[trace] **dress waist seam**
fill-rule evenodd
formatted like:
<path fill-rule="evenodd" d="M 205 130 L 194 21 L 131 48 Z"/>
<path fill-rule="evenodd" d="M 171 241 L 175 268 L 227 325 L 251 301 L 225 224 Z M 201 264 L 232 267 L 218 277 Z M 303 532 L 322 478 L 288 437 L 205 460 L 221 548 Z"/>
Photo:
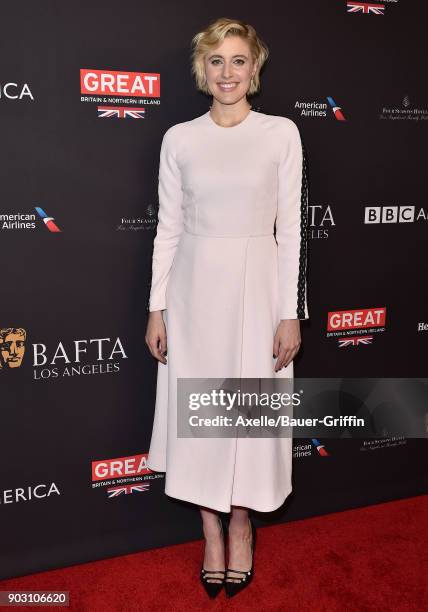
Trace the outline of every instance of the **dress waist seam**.
<path fill-rule="evenodd" d="M 185 232 L 192 235 L 210 238 L 244 238 L 257 237 L 270 236 L 274 236 L 273 232 L 253 234 L 241 234 L 237 235 L 231 234 L 225 235 L 209 234 L 205 234 L 193 232 L 184 227 Z"/>

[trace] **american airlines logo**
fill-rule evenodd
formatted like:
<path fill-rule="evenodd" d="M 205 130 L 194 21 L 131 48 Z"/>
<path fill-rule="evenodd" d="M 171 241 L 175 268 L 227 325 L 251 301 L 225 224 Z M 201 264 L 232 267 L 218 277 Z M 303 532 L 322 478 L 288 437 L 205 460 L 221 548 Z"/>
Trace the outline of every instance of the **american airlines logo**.
<path fill-rule="evenodd" d="M 323 444 L 317 439 L 312 437 L 311 441 L 320 456 L 329 456 L 329 454 L 324 444 Z"/>
<path fill-rule="evenodd" d="M 33 230 L 38 229 L 38 225 L 36 222 L 37 216 L 33 213 L 29 213 L 16 212 L 10 213 L 0 214 L 0 231 L 7 230 Z M 55 222 L 53 217 L 47 214 L 44 209 L 38 206 L 34 207 L 45 226 L 49 231 L 54 233 L 61 232 L 61 230 Z"/>
<path fill-rule="evenodd" d="M 427 221 L 428 217 L 428 212 L 422 207 L 418 209 L 414 206 L 365 206 L 364 224 L 409 223 L 420 221 Z"/>
<path fill-rule="evenodd" d="M 321 101 L 312 101 L 310 102 L 296 101 L 294 108 L 300 110 L 300 116 L 309 118 L 325 118 L 331 114 L 327 112 L 330 108 L 335 119 L 339 121 L 344 121 L 346 120 L 343 108 L 342 108 L 332 96 L 326 96 L 327 102 Z"/>

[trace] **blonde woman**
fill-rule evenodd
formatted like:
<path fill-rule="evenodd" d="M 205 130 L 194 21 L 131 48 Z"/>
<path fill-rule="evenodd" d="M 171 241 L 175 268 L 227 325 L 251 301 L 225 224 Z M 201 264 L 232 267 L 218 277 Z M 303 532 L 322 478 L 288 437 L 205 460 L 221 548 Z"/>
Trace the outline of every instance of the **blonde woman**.
<path fill-rule="evenodd" d="M 253 558 L 255 531 L 248 509 L 269 513 L 282 505 L 291 491 L 292 445 L 291 438 L 178 438 L 177 433 L 177 378 L 292 378 L 293 360 L 301 345 L 300 320 L 308 318 L 306 294 L 307 239 L 307 187 L 305 158 L 298 128 L 290 118 L 254 111 L 247 98 L 260 89 L 260 71 L 269 51 L 252 26 L 235 19 L 220 18 L 193 37 L 192 70 L 198 89 L 212 98 L 209 110 L 197 118 L 174 125 L 165 132 L 160 151 L 158 224 L 154 244 L 146 344 L 159 363 L 154 424 L 148 458 L 148 468 L 165 473 L 165 494 L 197 505 L 201 510 L 205 547 L 200 577 L 208 595 L 215 597 L 224 585 L 228 597 L 236 594 L 251 582 L 254 574 Z M 227 533 L 228 559 L 226 564 L 221 513 L 230 513 Z"/>

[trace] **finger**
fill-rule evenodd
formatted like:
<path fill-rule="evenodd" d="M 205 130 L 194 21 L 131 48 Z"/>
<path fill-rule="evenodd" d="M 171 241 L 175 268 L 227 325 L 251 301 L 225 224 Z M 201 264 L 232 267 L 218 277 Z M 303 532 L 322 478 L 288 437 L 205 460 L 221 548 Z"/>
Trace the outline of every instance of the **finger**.
<path fill-rule="evenodd" d="M 287 367 L 291 362 L 294 358 L 297 353 L 297 349 L 290 349 L 287 353 L 284 360 L 282 368 L 283 367 Z"/>
<path fill-rule="evenodd" d="M 301 344 L 299 341 L 299 344 L 293 349 L 293 353 L 292 357 L 290 361 L 295 358 L 295 357 L 299 351 L 300 349 Z"/>
<path fill-rule="evenodd" d="M 277 362 L 275 367 L 275 371 L 278 371 L 289 364 L 294 357 L 297 353 L 300 348 L 301 340 L 299 339 L 296 343 L 292 345 L 288 345 L 284 344 L 279 346 L 279 353 Z"/>
<path fill-rule="evenodd" d="M 293 356 L 294 349 L 290 348 L 288 348 L 282 350 L 280 356 L 278 365 L 278 369 L 282 369 L 284 367 L 288 365 L 288 364 L 291 360 Z"/>
<path fill-rule="evenodd" d="M 164 355 L 167 355 L 168 349 L 167 338 L 166 334 L 163 334 L 160 339 L 160 343 L 161 351 Z"/>
<path fill-rule="evenodd" d="M 155 352 L 154 357 L 162 363 L 166 365 L 167 361 L 165 357 L 162 353 L 159 347 Z"/>
<path fill-rule="evenodd" d="M 279 335 L 277 334 L 274 339 L 273 346 L 273 356 L 274 358 L 278 356 L 280 347 L 280 344 Z"/>
<path fill-rule="evenodd" d="M 285 350 L 284 348 L 280 348 L 277 361 L 276 360 L 275 369 L 276 372 L 280 370 L 281 369 L 285 354 Z"/>
<path fill-rule="evenodd" d="M 163 363 L 167 363 L 165 357 L 167 353 L 167 343 L 165 335 L 160 335 L 159 338 L 158 344 L 156 348 L 156 354 L 157 358 Z"/>
<path fill-rule="evenodd" d="M 153 340 L 149 341 L 149 348 L 152 355 L 152 356 L 163 363 L 166 363 L 166 360 L 162 353 L 163 353 L 163 351 L 161 347 L 160 337 L 155 337 Z"/>

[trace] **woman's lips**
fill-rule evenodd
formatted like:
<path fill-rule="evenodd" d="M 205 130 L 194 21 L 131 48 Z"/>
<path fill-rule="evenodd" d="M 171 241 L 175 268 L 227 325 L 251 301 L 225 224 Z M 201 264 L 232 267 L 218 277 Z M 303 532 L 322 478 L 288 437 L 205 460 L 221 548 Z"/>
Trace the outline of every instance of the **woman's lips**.
<path fill-rule="evenodd" d="M 238 85 L 239 84 L 235 82 L 233 83 L 217 83 L 218 87 L 223 91 L 231 91 L 235 89 Z"/>

